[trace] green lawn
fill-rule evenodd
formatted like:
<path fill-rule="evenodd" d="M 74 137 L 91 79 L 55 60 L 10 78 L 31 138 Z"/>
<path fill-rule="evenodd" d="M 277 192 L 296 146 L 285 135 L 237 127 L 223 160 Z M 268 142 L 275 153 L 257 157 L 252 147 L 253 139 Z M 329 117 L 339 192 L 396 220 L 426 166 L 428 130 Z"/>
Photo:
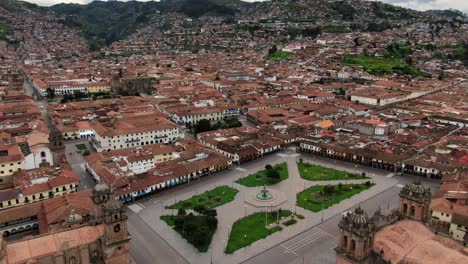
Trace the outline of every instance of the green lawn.
<path fill-rule="evenodd" d="M 0 39 L 2 40 L 6 40 L 6 37 L 13 34 L 14 33 L 12 29 L 6 24 L 0 22 Z"/>
<path fill-rule="evenodd" d="M 369 182 L 369 184 L 343 184 L 340 192 L 338 185 L 333 185 L 335 192 L 330 196 L 320 195 L 320 191 L 324 191 L 323 190 L 325 186 L 314 186 L 307 189 L 297 194 L 297 205 L 301 207 L 309 210 L 314 212 L 318 212 L 340 202 L 341 201 L 351 197 L 356 194 L 368 189 L 374 185 Z"/>
<path fill-rule="evenodd" d="M 273 179 L 266 176 L 266 170 L 262 170 L 257 172 L 257 173 L 249 175 L 245 177 L 235 181 L 235 182 L 245 186 L 248 187 L 253 187 L 267 185 L 272 185 L 284 180 L 288 178 L 288 168 L 286 163 L 282 163 L 273 166 L 273 169 L 277 169 L 279 173 L 280 177 L 279 179 Z"/>
<path fill-rule="evenodd" d="M 87 148 L 85 144 L 77 144 L 76 147 L 79 151 L 83 151 L 87 150 Z"/>
<path fill-rule="evenodd" d="M 297 220 L 295 219 L 291 219 L 283 223 L 283 225 L 288 226 L 295 225 L 293 224 L 297 223 Z"/>
<path fill-rule="evenodd" d="M 211 209 L 220 206 L 229 202 L 233 201 L 235 197 L 238 192 L 238 190 L 229 187 L 224 185 L 225 186 L 219 186 L 214 189 L 192 197 L 186 200 L 181 201 L 177 203 L 166 207 L 166 208 L 171 209 L 192 209 L 199 205 L 204 205 L 207 209 Z"/>
<path fill-rule="evenodd" d="M 303 162 L 298 163 L 298 168 L 301 178 L 311 181 L 339 180 L 344 180 L 365 179 L 369 179 L 369 177 L 363 176 L 358 174 L 354 174 L 343 171 L 336 170 L 331 168 L 328 168 Z"/>
<path fill-rule="evenodd" d="M 277 51 L 273 53 L 264 57 L 264 59 L 268 60 L 281 61 L 286 59 L 293 53 L 291 52 L 281 51 Z"/>
<path fill-rule="evenodd" d="M 201 215 L 197 215 L 175 216 L 164 215 L 159 217 L 170 226 L 191 244 L 195 247 L 201 252 L 207 252 L 213 236 L 217 228 L 217 219 L 214 217 L 205 216 Z M 179 226 L 177 226 L 178 219 L 181 222 Z"/>
<path fill-rule="evenodd" d="M 420 71 L 420 70 L 398 58 L 387 58 L 370 56 L 350 55 L 346 55 L 342 65 L 346 66 L 361 66 L 368 72 L 372 74 L 380 75 L 391 74 L 395 73 L 416 76 L 427 76 L 427 74 Z"/>
<path fill-rule="evenodd" d="M 265 216 L 265 212 L 258 212 L 245 217 L 238 220 L 234 223 L 231 232 L 229 236 L 229 240 L 225 252 L 228 254 L 235 252 L 235 251 L 253 243 L 272 234 L 273 233 L 282 230 L 281 227 L 276 227 L 271 229 L 267 229 L 265 224 L 267 221 L 267 225 L 276 222 L 277 217 L 275 212 L 271 213 L 267 211 L 267 217 Z M 286 217 L 292 215 L 291 211 L 286 210 L 282 210 L 281 216 Z"/>

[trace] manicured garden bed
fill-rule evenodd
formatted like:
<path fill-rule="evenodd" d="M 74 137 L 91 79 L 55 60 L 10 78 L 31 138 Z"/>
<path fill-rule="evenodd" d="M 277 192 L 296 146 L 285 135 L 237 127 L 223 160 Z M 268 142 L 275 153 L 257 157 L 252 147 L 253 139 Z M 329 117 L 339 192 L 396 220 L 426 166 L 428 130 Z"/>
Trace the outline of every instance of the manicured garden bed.
<path fill-rule="evenodd" d="M 267 170 L 262 170 L 257 172 L 257 173 L 249 175 L 245 177 L 235 181 L 235 182 L 245 186 L 248 187 L 253 187 L 267 185 L 272 185 L 282 181 L 288 178 L 288 167 L 286 163 L 283 163 L 272 166 L 275 171 L 276 169 L 279 174 L 279 178 L 272 178 L 267 176 Z"/>
<path fill-rule="evenodd" d="M 287 59 L 291 54 L 292 56 L 292 52 L 282 51 L 277 51 L 273 53 L 264 57 L 264 59 L 277 61 L 281 61 Z"/>
<path fill-rule="evenodd" d="M 311 181 L 315 181 L 338 180 L 345 180 L 366 179 L 370 179 L 364 175 L 349 173 L 345 171 L 340 171 L 335 169 L 323 167 L 318 165 L 313 165 L 308 163 L 302 162 L 298 162 L 298 168 L 301 178 Z"/>
<path fill-rule="evenodd" d="M 228 254 L 235 252 L 235 251 L 253 243 L 270 235 L 275 232 L 282 230 L 282 228 L 278 226 L 270 228 L 265 227 L 277 221 L 277 217 L 276 212 L 258 212 L 253 214 L 252 214 L 238 220 L 234 223 L 231 232 L 229 236 L 229 240 L 225 252 Z M 280 216 L 285 217 L 289 216 L 293 213 L 287 210 L 282 210 Z"/>
<path fill-rule="evenodd" d="M 224 185 L 223 186 L 219 186 L 214 189 L 192 197 L 186 200 L 181 201 L 169 206 L 166 206 L 166 208 L 171 209 L 193 209 L 198 205 L 202 205 L 209 209 L 217 207 L 227 203 L 233 201 L 235 197 L 238 192 L 238 190 L 232 188 Z"/>
<path fill-rule="evenodd" d="M 338 185 L 318 186 L 314 186 L 307 189 L 297 194 L 297 205 L 301 207 L 309 210 L 314 212 L 318 212 L 353 196 L 354 195 L 359 193 L 372 187 L 374 184 L 368 182 L 364 184 L 348 184 Z M 331 193 L 326 191 L 326 188 L 331 188 L 329 187 L 333 187 L 333 192 Z"/>
<path fill-rule="evenodd" d="M 170 226 L 191 244 L 195 247 L 201 252 L 205 252 L 207 251 L 212 240 L 213 235 L 217 228 L 217 221 L 216 217 L 210 216 L 188 214 L 190 215 L 181 215 L 171 216 L 167 215 L 161 216 L 161 220 L 165 222 Z"/>

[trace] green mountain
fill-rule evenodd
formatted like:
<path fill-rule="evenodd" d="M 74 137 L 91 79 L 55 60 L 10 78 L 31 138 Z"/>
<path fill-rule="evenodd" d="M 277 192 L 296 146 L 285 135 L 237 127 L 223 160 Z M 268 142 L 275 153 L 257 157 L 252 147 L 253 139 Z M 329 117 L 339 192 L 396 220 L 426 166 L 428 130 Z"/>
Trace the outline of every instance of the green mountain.
<path fill-rule="evenodd" d="M 12 0 L 1 0 L 0 3 L 0 8 L 4 9 L 10 12 L 18 13 L 33 12 L 39 12 L 43 13 L 47 12 L 47 7 L 42 7 L 35 4 L 24 1 Z"/>
<path fill-rule="evenodd" d="M 315 21 L 326 24 L 325 31 L 333 32 L 337 30 L 350 30 L 381 31 L 391 27 L 420 20 L 433 20 L 434 17 L 451 19 L 462 15 L 459 11 L 454 10 L 434 11 L 421 12 L 378 2 L 358 0 L 273 0 L 265 2 L 250 3 L 240 0 L 166 0 L 145 2 L 131 1 L 124 2 L 114 1 L 94 1 L 86 5 L 72 4 L 60 4 L 49 7 L 41 7 L 24 1 L 12 0 L 0 0 L 0 8 L 16 13 L 32 12 L 39 13 L 55 12 L 66 26 L 79 28 L 83 37 L 88 40 L 92 50 L 96 50 L 117 40 L 123 39 L 133 33 L 139 28 L 153 22 L 153 19 L 161 14 L 178 13 L 194 18 L 205 16 L 224 16 L 235 17 L 251 20 L 265 20 L 278 19 L 292 22 Z M 2 32 L 4 36 L 8 33 L 8 23 L 4 22 Z M 346 27 L 341 26 L 346 22 Z"/>
<path fill-rule="evenodd" d="M 160 2 L 142 2 L 132 1 L 126 2 L 112 1 L 108 2 L 100 1 L 95 1 L 86 5 L 72 4 L 58 4 L 49 8 L 57 13 L 65 15 L 64 24 L 71 27 L 77 27 L 81 29 L 83 37 L 89 41 L 91 50 L 96 50 L 117 40 L 122 39 L 135 32 L 137 28 L 148 23 L 153 16 L 157 16 L 160 13 L 172 12 L 181 13 L 191 17 L 197 17 L 209 15 L 214 16 L 233 16 L 251 4 L 237 0 L 164 0 Z"/>
<path fill-rule="evenodd" d="M 126 37 L 134 32 L 141 25 L 147 23 L 152 16 L 156 15 L 158 3 L 154 2 L 138 2 L 134 1 L 126 2 L 104 2 L 96 1 L 87 5 L 71 4 L 58 4 L 49 8 L 57 13 L 65 15 L 63 23 L 67 26 L 80 28 L 82 36 L 89 41 L 91 50 L 96 50 L 115 41 Z"/>

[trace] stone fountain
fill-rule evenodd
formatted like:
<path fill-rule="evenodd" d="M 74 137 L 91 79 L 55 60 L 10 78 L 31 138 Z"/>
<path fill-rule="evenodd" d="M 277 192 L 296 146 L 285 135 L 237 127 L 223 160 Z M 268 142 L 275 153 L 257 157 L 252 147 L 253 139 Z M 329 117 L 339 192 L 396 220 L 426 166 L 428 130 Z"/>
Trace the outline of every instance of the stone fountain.
<path fill-rule="evenodd" d="M 254 190 L 247 193 L 245 197 L 245 203 L 249 204 L 255 207 L 275 207 L 280 205 L 287 201 L 285 194 L 280 191 L 272 189 L 266 189 L 268 188 L 264 185 L 261 190 Z"/>

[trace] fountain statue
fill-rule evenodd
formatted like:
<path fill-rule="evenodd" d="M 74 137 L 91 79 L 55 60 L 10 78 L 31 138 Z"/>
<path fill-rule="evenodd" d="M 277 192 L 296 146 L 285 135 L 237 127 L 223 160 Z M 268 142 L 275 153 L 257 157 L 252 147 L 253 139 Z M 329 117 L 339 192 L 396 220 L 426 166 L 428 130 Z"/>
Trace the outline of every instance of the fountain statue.
<path fill-rule="evenodd" d="M 272 194 L 266 189 L 266 185 L 264 185 L 262 190 L 258 193 L 256 197 L 261 200 L 269 200 L 273 198 Z"/>

